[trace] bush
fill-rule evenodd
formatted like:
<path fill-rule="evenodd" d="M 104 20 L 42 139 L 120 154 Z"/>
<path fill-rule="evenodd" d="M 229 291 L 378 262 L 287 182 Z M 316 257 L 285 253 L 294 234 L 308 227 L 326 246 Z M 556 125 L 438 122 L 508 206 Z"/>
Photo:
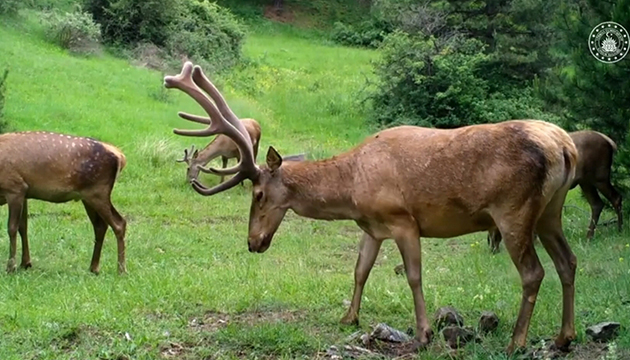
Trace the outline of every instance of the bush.
<path fill-rule="evenodd" d="M 337 22 L 334 25 L 333 30 L 331 35 L 331 39 L 336 42 L 343 45 L 376 48 L 381 44 L 385 37 L 387 35 L 393 31 L 393 27 L 391 23 L 380 19 L 372 18 L 373 19 L 363 21 L 355 26 Z"/>
<path fill-rule="evenodd" d="M 6 131 L 7 125 L 5 121 L 4 120 L 4 111 L 3 113 L 5 103 L 6 95 L 6 81 L 8 74 L 8 69 L 5 69 L 3 74 L 0 78 L 0 133 L 2 133 Z"/>
<path fill-rule="evenodd" d="M 21 5 L 21 1 L 19 0 L 0 0 L 0 15 L 4 15 L 13 16 L 17 14 L 19 10 Z"/>
<path fill-rule="evenodd" d="M 207 0 L 186 0 L 178 19 L 170 27 L 166 47 L 171 56 L 184 55 L 197 60 L 206 60 L 207 64 L 207 71 L 211 72 L 233 67 L 241 59 L 241 49 L 245 34 L 239 23 L 229 10 Z"/>
<path fill-rule="evenodd" d="M 76 52 L 85 53 L 93 53 L 96 49 L 97 51 L 101 36 L 101 30 L 99 24 L 94 23 L 90 14 L 79 8 L 73 12 L 67 12 L 63 14 L 56 11 L 42 13 L 42 22 L 45 27 L 45 33 L 48 40 L 53 43 L 57 44 L 63 48 Z"/>
<path fill-rule="evenodd" d="M 241 48 L 245 33 L 230 11 L 206 0 L 85 0 L 86 7 L 101 26 L 104 41 L 111 44 L 133 48 L 141 44 L 152 44 L 166 50 L 168 56 L 179 58 L 189 57 L 199 61 L 204 60 L 211 63 L 210 68 L 217 70 L 233 66 L 241 57 Z"/>

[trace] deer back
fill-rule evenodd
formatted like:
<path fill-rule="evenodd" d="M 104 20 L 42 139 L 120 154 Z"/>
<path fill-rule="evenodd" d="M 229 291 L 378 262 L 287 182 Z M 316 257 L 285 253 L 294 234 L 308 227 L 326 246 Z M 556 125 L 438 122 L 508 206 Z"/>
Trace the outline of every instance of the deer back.
<path fill-rule="evenodd" d="M 17 132 L 0 135 L 0 172 L 4 175 L 0 179 L 0 191 L 7 192 L 25 189 L 28 197 L 37 198 L 49 201 L 65 201 L 73 198 L 77 198 L 81 191 L 87 190 L 99 185 L 105 185 L 110 190 L 118 175 L 126 165 L 126 158 L 120 150 L 113 146 L 90 138 L 47 132 Z"/>

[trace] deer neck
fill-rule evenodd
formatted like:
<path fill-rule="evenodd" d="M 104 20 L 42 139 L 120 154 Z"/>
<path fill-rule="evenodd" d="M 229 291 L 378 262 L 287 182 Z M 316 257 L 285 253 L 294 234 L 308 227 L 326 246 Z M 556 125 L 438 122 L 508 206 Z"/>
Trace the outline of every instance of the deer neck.
<path fill-rule="evenodd" d="M 198 155 L 193 161 L 194 164 L 204 166 L 215 158 L 220 155 L 220 143 L 216 142 L 216 139 L 206 147 L 201 151 L 200 151 Z"/>
<path fill-rule="evenodd" d="M 352 158 L 343 157 L 336 157 L 331 159 L 316 161 L 288 163 L 283 169 L 283 182 L 289 192 L 289 207 L 298 215 L 314 219 L 333 220 L 355 219 L 359 216 L 352 200 L 352 189 L 354 181 L 354 168 Z"/>

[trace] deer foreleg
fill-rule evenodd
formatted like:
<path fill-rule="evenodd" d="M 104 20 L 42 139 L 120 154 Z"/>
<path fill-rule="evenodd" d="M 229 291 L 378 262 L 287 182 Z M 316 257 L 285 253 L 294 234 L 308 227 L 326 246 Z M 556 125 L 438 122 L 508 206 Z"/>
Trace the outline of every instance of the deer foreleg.
<path fill-rule="evenodd" d="M 416 340 L 422 348 L 431 341 L 433 334 L 427 319 L 426 310 L 422 287 L 422 280 L 421 247 L 419 237 L 417 231 L 411 231 L 407 229 L 402 233 L 394 238 L 402 257 L 408 282 L 412 292 L 416 319 Z"/>
<path fill-rule="evenodd" d="M 221 156 L 222 166 L 222 167 L 224 170 L 227 166 L 228 162 L 228 158 L 224 156 Z M 225 182 L 224 181 L 224 175 L 221 175 L 220 182 L 221 183 Z"/>
<path fill-rule="evenodd" d="M 7 272 L 14 272 L 16 269 L 17 234 L 20 226 L 23 204 L 24 205 L 24 196 L 7 196 L 7 201 L 9 209 L 8 225 L 7 225 L 9 240 L 10 241 L 9 258 L 7 265 Z"/>
<path fill-rule="evenodd" d="M 351 304 L 346 314 L 341 321 L 342 324 L 351 325 L 358 325 L 358 317 L 363 289 L 379 252 L 382 242 L 373 238 L 369 234 L 364 233 L 361 239 L 359 249 L 359 254 L 355 268 L 355 273 L 354 290 Z"/>
<path fill-rule="evenodd" d="M 19 233 L 21 238 L 22 248 L 22 255 L 21 268 L 27 269 L 31 267 L 31 263 L 29 247 L 27 231 L 27 221 L 28 217 L 27 200 L 25 199 L 23 204 L 22 211 L 20 219 L 19 228 Z"/>
<path fill-rule="evenodd" d="M 591 217 L 586 237 L 590 240 L 593 236 L 602 211 L 604 207 L 604 203 L 601 199 L 597 191 L 596 187 L 590 184 L 581 184 L 580 186 L 586 199 L 589 204 L 591 208 Z"/>

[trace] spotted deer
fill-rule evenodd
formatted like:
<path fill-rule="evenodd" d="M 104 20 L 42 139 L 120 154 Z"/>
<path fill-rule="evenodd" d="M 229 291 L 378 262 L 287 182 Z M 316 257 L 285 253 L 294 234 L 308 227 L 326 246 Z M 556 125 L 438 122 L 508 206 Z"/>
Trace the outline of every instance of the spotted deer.
<path fill-rule="evenodd" d="M 222 161 L 222 168 L 226 168 L 229 159 L 236 158 L 238 163 L 240 159 L 240 154 L 237 146 L 229 137 L 219 134 L 204 148 L 201 151 L 195 150 L 193 145 L 190 150 L 184 148 L 184 157 L 176 162 L 183 162 L 187 164 L 187 180 L 190 181 L 197 179 L 199 172 L 209 173 L 209 170 L 204 166 L 214 159 L 220 156 Z M 250 137 L 253 146 L 254 158 L 256 160 L 261 134 L 261 127 L 257 121 L 253 119 L 241 119 L 242 122 Z M 222 175 L 220 181 L 222 184 L 224 181 L 224 175 Z"/>
<path fill-rule="evenodd" d="M 617 230 L 621 233 L 623 225 L 622 197 L 611 183 L 611 177 L 613 158 L 617 150 L 617 144 L 611 139 L 602 133 L 590 130 L 584 130 L 569 133 L 578 151 L 578 159 L 575 177 L 571 185 L 571 189 L 579 186 L 591 209 L 591 216 L 586 236 L 590 240 L 594 235 L 604 204 L 598 193 L 598 191 L 612 204 L 617 216 Z M 492 252 L 497 254 L 502 237 L 501 234 L 496 228 L 488 232 L 487 240 Z"/>
<path fill-rule="evenodd" d="M 253 253 L 263 253 L 269 248 L 274 235 L 289 208 L 300 216 L 323 220 L 353 220 L 363 231 L 354 273 L 354 291 L 349 309 L 341 321 L 345 324 L 358 324 L 362 293 L 383 241 L 393 238 L 402 257 L 414 304 L 416 325 L 414 347 L 419 350 L 431 341 L 433 333 L 428 321 L 422 285 L 421 238 L 449 238 L 499 227 L 505 236 L 505 244 L 521 278 L 523 299 L 507 353 L 525 345 L 530 321 L 544 272 L 533 244 L 533 231 L 537 232 L 547 252 L 553 260 L 562 284 L 563 305 L 561 330 L 555 341 L 555 347 L 566 350 L 576 335 L 574 327 L 574 279 L 577 260 L 563 234 L 561 214 L 566 195 L 575 175 L 577 151 L 569 135 L 558 126 L 538 120 L 515 120 L 494 124 L 482 124 L 447 130 L 409 126 L 398 126 L 375 133 L 353 148 L 332 158 L 309 161 L 285 161 L 272 146 L 268 148 L 265 164 L 259 166 L 254 162 L 252 145 L 244 126 L 199 66 L 186 61 L 179 75 L 164 77 L 165 87 L 178 89 L 195 99 L 210 118 L 179 112 L 183 119 L 209 124 L 206 128 L 198 130 L 172 130 L 177 135 L 202 137 L 221 133 L 233 139 L 242 154 L 240 162 L 229 169 L 208 169 L 215 174 L 235 174 L 230 180 L 209 188 L 196 179 L 191 182 L 192 188 L 201 195 L 210 196 L 229 189 L 245 179 L 252 180 L 252 199 L 249 217 L 248 249 Z"/>
<path fill-rule="evenodd" d="M 0 202 L 0 206 L 8 203 L 8 233 L 10 244 L 10 252 L 6 272 L 13 272 L 16 268 L 16 238 L 19 231 L 22 243 L 22 252 L 21 267 L 26 269 L 31 267 L 27 229 L 28 212 L 27 207 L 28 199 L 35 199 L 53 203 L 62 203 L 81 200 L 94 229 L 95 241 L 90 270 L 98 275 L 101 251 L 105 235 L 109 225 L 113 230 L 117 239 L 118 255 L 118 273 L 125 273 L 125 243 L 126 221 L 117 211 L 111 203 L 110 196 L 116 180 L 126 164 L 126 158 L 120 150 L 112 145 L 89 138 L 49 132 L 12 132 L 0 135 Z"/>

